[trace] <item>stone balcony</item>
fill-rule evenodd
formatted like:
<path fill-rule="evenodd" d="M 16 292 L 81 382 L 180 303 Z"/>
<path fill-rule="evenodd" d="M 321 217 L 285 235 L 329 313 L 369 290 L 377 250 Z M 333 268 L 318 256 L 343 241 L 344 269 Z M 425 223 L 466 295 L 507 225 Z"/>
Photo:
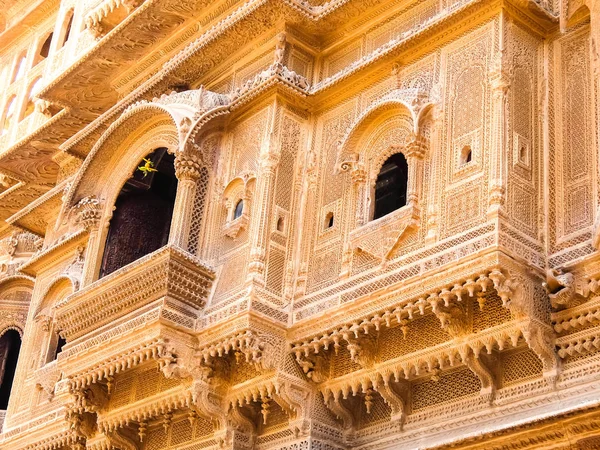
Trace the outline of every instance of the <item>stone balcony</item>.
<path fill-rule="evenodd" d="M 100 330 L 105 326 L 118 324 L 136 317 L 146 311 L 151 304 L 162 301 L 177 305 L 177 309 L 186 313 L 192 323 L 199 312 L 204 306 L 210 292 L 215 275 L 212 269 L 187 252 L 172 246 L 166 246 L 124 267 L 80 290 L 65 299 L 56 306 L 56 319 L 63 336 L 71 343 L 85 336 Z"/>

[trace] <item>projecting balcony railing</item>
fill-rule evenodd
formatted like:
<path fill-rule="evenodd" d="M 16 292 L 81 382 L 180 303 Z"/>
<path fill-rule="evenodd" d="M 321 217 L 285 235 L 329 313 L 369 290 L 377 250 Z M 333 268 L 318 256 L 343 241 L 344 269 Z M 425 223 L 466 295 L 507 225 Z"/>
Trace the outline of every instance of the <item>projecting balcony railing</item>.
<path fill-rule="evenodd" d="M 215 277 L 214 271 L 192 255 L 176 247 L 168 245 L 129 264 L 73 294 L 56 306 L 56 318 L 58 326 L 68 343 L 109 324 L 116 323 L 154 302 L 164 299 L 180 304 L 183 308 L 198 312 L 204 307 Z"/>

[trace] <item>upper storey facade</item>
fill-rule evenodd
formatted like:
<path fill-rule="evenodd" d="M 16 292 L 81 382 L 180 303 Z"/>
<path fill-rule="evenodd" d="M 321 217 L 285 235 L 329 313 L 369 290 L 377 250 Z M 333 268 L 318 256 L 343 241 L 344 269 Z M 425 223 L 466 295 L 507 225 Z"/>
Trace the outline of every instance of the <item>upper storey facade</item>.
<path fill-rule="evenodd" d="M 0 38 L 2 82 L 0 151 L 2 242 L 0 250 L 0 356 L 7 362 L 1 373 L 0 409 L 8 407 L 0 447 L 20 449 L 357 448 L 489 448 L 509 442 L 555 443 L 561 449 L 595 444 L 596 398 L 600 263 L 598 259 L 598 118 L 600 5 L 596 2 L 472 1 L 306 1 L 96 0 L 87 2 L 19 2 L 7 9 Z M 560 422 L 564 435 L 544 429 Z"/>

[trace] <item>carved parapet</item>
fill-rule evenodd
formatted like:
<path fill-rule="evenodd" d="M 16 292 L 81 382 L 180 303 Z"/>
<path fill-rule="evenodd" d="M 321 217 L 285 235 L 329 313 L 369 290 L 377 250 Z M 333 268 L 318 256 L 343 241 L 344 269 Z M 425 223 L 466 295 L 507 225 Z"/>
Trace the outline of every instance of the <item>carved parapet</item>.
<path fill-rule="evenodd" d="M 215 277 L 213 270 L 190 254 L 173 246 L 166 246 L 150 254 L 97 281 L 67 298 L 56 306 L 56 320 L 68 341 L 75 339 L 104 325 L 118 320 L 128 314 L 159 299 L 168 298 L 199 311 L 203 308 Z"/>
<path fill-rule="evenodd" d="M 397 249 L 408 235 L 418 227 L 420 216 L 420 210 L 417 206 L 409 205 L 376 220 L 368 223 L 350 232 L 348 239 L 348 247 L 354 251 L 358 250 L 366 252 L 372 255 L 384 263 L 392 257 Z"/>

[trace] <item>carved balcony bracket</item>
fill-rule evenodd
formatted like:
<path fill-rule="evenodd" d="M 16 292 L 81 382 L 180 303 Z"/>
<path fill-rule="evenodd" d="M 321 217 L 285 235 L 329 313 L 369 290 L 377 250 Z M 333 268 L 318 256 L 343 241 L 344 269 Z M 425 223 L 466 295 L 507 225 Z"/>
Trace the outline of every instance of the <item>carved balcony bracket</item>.
<path fill-rule="evenodd" d="M 554 386 L 558 377 L 560 367 L 559 365 L 560 361 L 556 351 L 556 336 L 553 329 L 550 325 L 535 319 L 526 319 L 519 324 L 526 342 L 531 349 L 539 358 L 542 362 L 544 376 L 550 385 Z"/>
<path fill-rule="evenodd" d="M 356 431 L 357 424 L 357 420 L 352 410 L 343 404 L 343 394 L 340 390 L 332 391 L 327 389 L 322 392 L 326 407 L 342 422 L 342 428 L 345 434 L 351 434 Z"/>
<path fill-rule="evenodd" d="M 598 285 L 591 282 L 579 289 L 573 274 L 569 272 L 564 272 L 560 269 L 548 268 L 546 272 L 546 281 L 542 284 L 548 294 L 552 307 L 556 309 L 572 308 L 584 302 L 591 292 L 598 291 Z"/>
<path fill-rule="evenodd" d="M 406 418 L 406 408 L 409 384 L 401 379 L 399 382 L 393 382 L 391 372 L 386 372 L 382 374 L 378 373 L 371 379 L 374 390 L 378 392 L 391 410 L 391 420 L 399 422 L 402 428 Z"/>
<path fill-rule="evenodd" d="M 462 294 L 457 295 L 456 288 L 453 292 L 447 289 L 443 289 L 439 294 L 431 294 L 427 299 L 432 308 L 433 312 L 439 320 L 442 327 L 451 337 L 459 337 L 468 334 L 469 330 L 469 326 L 467 314 L 467 305 L 462 302 Z"/>
<path fill-rule="evenodd" d="M 467 346 L 464 346 L 459 349 L 462 361 L 479 379 L 481 383 L 481 396 L 491 404 L 494 400 L 496 389 L 496 381 L 493 373 L 489 368 L 491 365 L 484 360 L 484 355 L 475 354 L 471 348 Z M 491 359 L 491 355 L 490 357 L 487 359 Z"/>
<path fill-rule="evenodd" d="M 315 354 L 306 354 L 299 351 L 295 354 L 296 361 L 306 375 L 308 379 L 316 383 L 320 383 L 326 380 L 330 365 L 330 361 L 329 354 L 325 353 Z"/>

